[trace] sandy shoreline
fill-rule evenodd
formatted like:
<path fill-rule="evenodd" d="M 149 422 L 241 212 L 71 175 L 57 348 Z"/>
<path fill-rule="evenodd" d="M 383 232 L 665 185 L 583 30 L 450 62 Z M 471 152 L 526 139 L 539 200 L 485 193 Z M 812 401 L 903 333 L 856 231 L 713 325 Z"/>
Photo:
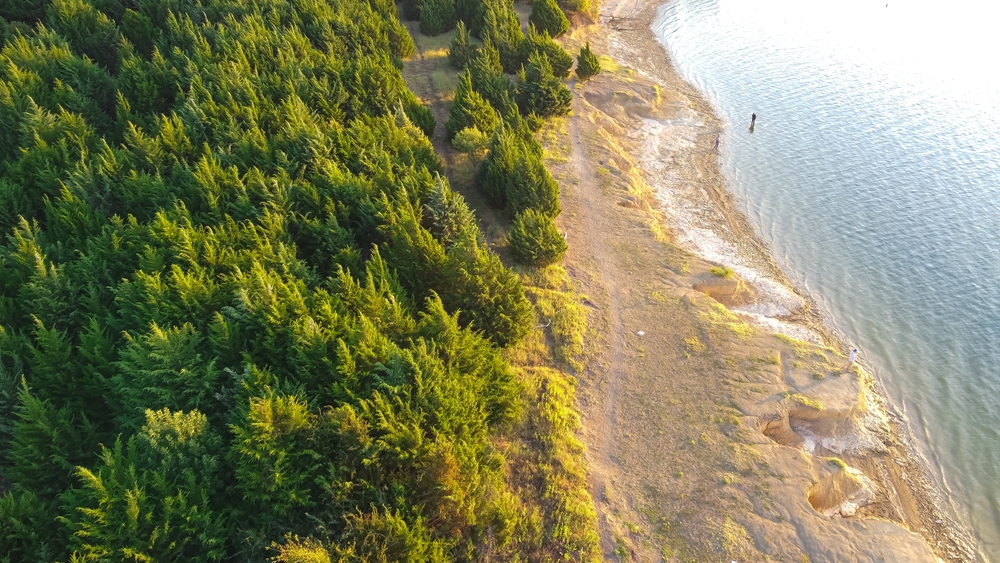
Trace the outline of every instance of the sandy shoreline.
<path fill-rule="evenodd" d="M 734 251 L 745 270 L 757 272 L 794 295 L 802 304 L 787 314 L 776 316 L 773 306 L 769 311 L 775 323 L 788 323 L 817 335 L 824 344 L 843 351 L 847 344 L 823 319 L 812 299 L 789 281 L 736 203 L 723 178 L 715 152 L 709 149 L 723 126 L 701 94 L 676 74 L 668 55 L 651 29 L 661 2 L 650 0 L 644 2 L 614 1 L 603 6 L 599 33 L 588 33 L 589 39 L 624 67 L 632 68 L 641 76 L 661 85 L 665 96 L 684 100 L 691 113 L 676 118 L 686 123 L 678 131 L 689 136 L 680 145 L 663 149 L 676 158 L 681 153 L 690 166 L 658 166 L 654 159 L 636 158 L 644 176 L 660 197 L 661 208 L 679 244 L 692 251 L 700 250 L 685 242 L 681 229 L 692 225 L 678 225 L 680 218 L 698 216 L 698 228 L 706 228 Z M 908 425 L 898 410 L 889 405 L 877 381 L 865 372 L 858 376 L 872 420 L 868 431 L 886 446 L 876 455 L 868 451 L 838 451 L 833 442 L 803 445 L 787 444 L 779 448 L 809 450 L 815 457 L 836 455 L 873 481 L 877 500 L 861 507 L 850 520 L 898 522 L 922 537 L 940 559 L 951 561 L 984 561 L 975 551 L 970 534 L 945 507 L 944 494 L 930 477 L 929 465 L 921 458 Z M 666 130 L 652 133 L 665 138 L 675 132 Z M 800 333 L 793 335 L 802 340 L 811 340 Z M 744 317 L 753 320 L 752 307 Z M 722 262 L 715 256 L 706 256 L 716 262 Z M 787 326 L 776 329 L 788 333 Z M 750 275 L 737 270 L 745 279 Z"/>

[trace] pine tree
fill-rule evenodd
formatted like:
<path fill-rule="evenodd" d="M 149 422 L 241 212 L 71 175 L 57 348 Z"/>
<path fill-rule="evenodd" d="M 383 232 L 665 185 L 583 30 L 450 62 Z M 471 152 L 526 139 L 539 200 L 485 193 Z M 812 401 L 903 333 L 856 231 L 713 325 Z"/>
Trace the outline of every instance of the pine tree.
<path fill-rule="evenodd" d="M 472 44 L 466 25 L 462 20 L 457 23 L 457 29 L 456 34 L 451 43 L 448 55 L 450 65 L 454 68 L 460 70 L 464 69 L 469 62 L 477 56 L 478 49 Z"/>
<path fill-rule="evenodd" d="M 471 75 L 474 90 L 478 92 L 506 119 L 510 118 L 517 110 L 514 98 L 516 90 L 514 85 L 504 72 L 500 60 L 499 50 L 490 41 L 486 41 L 474 59 L 469 63 L 468 68 Z"/>
<path fill-rule="evenodd" d="M 211 500 L 217 496 L 219 461 L 221 438 L 208 428 L 206 416 L 196 411 L 188 413 L 163 411 L 146 411 L 147 425 L 124 446 L 120 439 L 110 449 L 105 447 L 95 469 L 78 468 L 78 475 L 82 483 L 76 499 L 80 504 L 78 511 L 64 519 L 73 533 L 74 560 L 143 560 L 160 561 L 192 558 L 203 561 L 218 561 L 225 555 L 227 530 L 223 518 L 210 507 Z"/>
<path fill-rule="evenodd" d="M 446 249 L 451 247 L 458 241 L 460 234 L 467 230 L 475 230 L 476 226 L 474 214 L 469 208 L 461 194 L 451 189 L 445 177 L 438 175 L 435 187 L 428 196 L 424 204 L 423 224 Z"/>
<path fill-rule="evenodd" d="M 538 53 L 534 53 L 529 60 L 523 79 L 518 87 L 518 102 L 523 114 L 535 114 L 541 118 L 568 114 L 572 105 L 572 94 L 554 75 L 550 63 L 545 55 Z"/>
<path fill-rule="evenodd" d="M 527 209 L 515 217 L 509 236 L 511 253 L 515 260 L 523 264 L 538 267 L 544 266 L 560 261 L 568 248 L 566 242 L 560 233 L 553 220 L 547 216 L 532 209 Z"/>
<path fill-rule="evenodd" d="M 484 7 L 484 19 L 482 36 L 483 40 L 491 43 L 498 49 L 501 63 L 504 71 L 510 74 L 516 73 L 521 67 L 523 62 L 520 57 L 520 46 L 524 36 L 512 0 L 485 0 Z"/>
<path fill-rule="evenodd" d="M 506 210 L 511 217 L 527 209 L 533 209 L 554 218 L 560 212 L 558 186 L 542 162 L 541 157 L 525 140 L 517 127 L 507 125 L 498 129 L 491 142 L 490 150 L 480 167 L 477 179 L 492 206 Z"/>
<path fill-rule="evenodd" d="M 577 61 L 576 75 L 582 80 L 587 80 L 593 76 L 597 75 L 601 70 L 600 62 L 589 46 L 589 41 L 581 49 Z"/>
<path fill-rule="evenodd" d="M 403 112 L 409 122 L 418 128 L 429 139 L 433 140 L 436 128 L 436 122 L 432 110 L 415 100 L 404 108 Z M 397 126 L 401 127 L 404 125 L 400 124 Z M 399 116 L 397 114 L 397 122 Z"/>
<path fill-rule="evenodd" d="M 481 246 L 472 232 L 465 232 L 449 252 L 443 275 L 452 290 L 440 297 L 449 310 L 458 311 L 460 321 L 482 331 L 485 336 L 502 348 L 516 344 L 531 330 L 534 314 L 524 294 L 524 289 L 518 277 L 504 266 L 498 256 L 492 251 Z"/>
<path fill-rule="evenodd" d="M 455 95 L 455 100 L 450 111 L 450 116 L 446 125 L 447 137 L 451 141 L 458 132 L 469 127 L 474 127 L 484 132 L 492 132 L 499 123 L 499 117 L 494 109 L 483 98 L 480 94 L 473 89 L 470 73 L 466 71 L 461 74 L 458 86 Z"/>
<path fill-rule="evenodd" d="M 477 176 L 477 182 L 486 196 L 488 202 L 495 208 L 503 209 L 507 207 L 508 200 L 507 195 L 512 178 L 523 151 L 520 141 L 512 129 L 503 125 L 495 131 L 491 140 L 490 149 L 480 166 Z"/>
<path fill-rule="evenodd" d="M 536 53 L 544 54 L 548 59 L 552 67 L 554 75 L 560 78 L 567 78 L 573 65 L 573 57 L 555 41 L 550 37 L 547 31 L 536 31 L 534 24 L 529 24 L 525 40 L 521 46 L 521 58 L 526 61 L 530 59 L 531 54 Z"/>
<path fill-rule="evenodd" d="M 182 326 L 164 330 L 154 323 L 148 333 L 138 338 L 128 337 L 128 346 L 122 350 L 117 373 L 112 379 L 111 387 L 117 391 L 122 408 L 119 414 L 123 424 L 139 426 L 147 408 L 181 410 L 208 409 L 214 399 L 213 395 L 220 373 L 213 361 L 203 361 L 200 350 L 203 338 L 191 323 L 186 323 Z"/>
<path fill-rule="evenodd" d="M 420 0 L 419 18 L 420 20 L 420 32 L 425 35 L 432 36 L 436 36 L 450 30 L 455 25 L 456 19 L 454 0 Z"/>
<path fill-rule="evenodd" d="M 117 70 L 118 56 L 118 46 L 121 36 L 116 25 L 108 16 L 82 0 L 52 0 L 48 12 L 47 24 L 55 31 L 67 39 L 77 52 L 85 54 L 100 65 L 113 73 Z"/>
<path fill-rule="evenodd" d="M 513 216 L 526 210 L 531 209 L 550 217 L 556 217 L 560 212 L 559 193 L 558 184 L 544 165 L 541 158 L 524 151 L 519 158 L 507 190 L 507 214 Z"/>
<path fill-rule="evenodd" d="M 232 426 L 233 440 L 229 455 L 230 461 L 234 465 L 238 486 L 243 496 L 250 504 L 278 517 L 288 516 L 291 511 L 311 507 L 315 502 L 315 473 L 321 469 L 316 463 L 318 455 L 311 447 L 315 422 L 302 398 L 294 396 L 283 396 L 271 393 L 263 397 L 251 397 L 242 409 L 236 423 Z"/>
<path fill-rule="evenodd" d="M 540 31 L 548 32 L 551 37 L 557 37 L 567 32 L 570 26 L 570 22 L 558 5 L 555 0 L 534 0 L 529 18 L 529 22 L 532 24 Z"/>
<path fill-rule="evenodd" d="M 402 14 L 405 19 L 413 21 L 414 20 L 419 20 L 421 9 L 421 0 L 402 0 Z"/>
<path fill-rule="evenodd" d="M 33 28 L 36 21 L 44 18 L 47 3 L 34 0 L 6 0 L 0 4 L 0 16 L 9 20 L 28 23 Z"/>
<path fill-rule="evenodd" d="M 458 20 L 464 22 L 468 27 L 469 32 L 473 37 L 482 38 L 482 34 L 484 19 L 484 5 L 482 0 L 455 0 L 455 4 L 456 16 Z"/>
<path fill-rule="evenodd" d="M 58 409 L 49 401 L 39 400 L 30 393 L 23 381 L 19 394 L 22 409 L 15 424 L 14 434 L 5 474 L 21 487 L 34 493 L 46 502 L 53 502 L 73 481 L 73 470 L 75 466 L 88 464 L 95 457 L 98 439 L 94 428 L 85 418 L 77 417 L 67 408 Z"/>

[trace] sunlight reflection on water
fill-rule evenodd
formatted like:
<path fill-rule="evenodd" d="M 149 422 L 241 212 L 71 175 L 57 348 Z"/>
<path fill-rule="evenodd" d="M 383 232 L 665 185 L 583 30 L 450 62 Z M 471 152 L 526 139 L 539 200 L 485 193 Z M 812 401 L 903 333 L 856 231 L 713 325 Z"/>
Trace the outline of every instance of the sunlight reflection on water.
<path fill-rule="evenodd" d="M 932 2 L 847 0 L 835 3 L 807 3 L 790 0 L 674 0 L 664 6 L 654 28 L 666 41 L 679 72 L 707 95 L 726 126 L 720 160 L 731 189 L 791 277 L 815 296 L 832 322 L 862 348 L 867 359 L 877 367 L 895 403 L 903 406 L 961 512 L 972 524 L 986 553 L 1000 553 L 1000 300 L 1000 70 L 994 55 L 1000 52 L 1000 38 L 993 29 L 1000 13 L 997 5 L 969 2 Z M 747 132 L 751 111 L 759 115 L 754 133 Z"/>

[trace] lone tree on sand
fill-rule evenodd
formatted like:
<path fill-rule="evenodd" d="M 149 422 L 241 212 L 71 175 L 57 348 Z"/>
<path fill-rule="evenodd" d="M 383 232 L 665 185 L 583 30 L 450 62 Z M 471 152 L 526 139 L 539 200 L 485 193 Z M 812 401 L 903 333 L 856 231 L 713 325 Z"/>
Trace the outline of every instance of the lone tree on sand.
<path fill-rule="evenodd" d="M 597 57 L 589 47 L 589 41 L 581 49 L 577 59 L 576 75 L 582 80 L 587 80 L 591 77 L 600 73 L 601 69 L 600 63 Z"/>

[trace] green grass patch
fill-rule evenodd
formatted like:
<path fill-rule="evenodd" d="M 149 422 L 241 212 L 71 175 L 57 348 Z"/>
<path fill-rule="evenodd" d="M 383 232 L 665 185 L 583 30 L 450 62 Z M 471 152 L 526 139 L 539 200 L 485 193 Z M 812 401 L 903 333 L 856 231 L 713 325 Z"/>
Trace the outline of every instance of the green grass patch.
<path fill-rule="evenodd" d="M 580 426 L 580 415 L 576 408 L 576 379 L 568 374 L 549 368 L 528 368 L 522 370 L 526 403 L 530 405 L 519 431 L 526 443 L 533 445 L 528 449 L 519 448 L 520 454 L 526 457 L 517 467 L 528 469 L 517 478 L 525 483 L 537 482 L 545 492 L 547 508 L 545 532 L 545 541 L 566 553 L 571 553 L 583 560 L 597 560 L 600 552 L 596 511 L 588 489 L 586 466 L 582 455 L 585 447 L 577 436 Z"/>
<path fill-rule="evenodd" d="M 712 267 L 710 270 L 711 273 L 718 277 L 723 278 L 729 278 L 733 276 L 734 272 L 730 267 L 726 266 L 722 266 L 720 267 Z"/>
<path fill-rule="evenodd" d="M 543 268 L 516 267 L 525 285 L 525 293 L 535 307 L 538 324 L 551 339 L 552 355 L 558 362 L 562 362 L 577 371 L 582 370 L 585 339 L 587 328 L 587 314 L 580 295 L 573 289 L 567 271 L 560 265 L 556 264 Z"/>
<path fill-rule="evenodd" d="M 619 71 L 621 67 L 608 55 L 599 55 L 598 59 L 600 63 L 602 71 L 612 73 Z"/>
<path fill-rule="evenodd" d="M 688 338 L 684 339 L 685 346 L 689 352 L 694 353 L 700 353 L 705 351 L 707 347 L 697 336 L 693 336 Z"/>
<path fill-rule="evenodd" d="M 459 80 L 458 73 L 450 69 L 435 70 L 431 76 L 431 81 L 436 94 L 449 98 L 453 93 L 457 87 Z"/>
<path fill-rule="evenodd" d="M 838 458 L 828 458 L 826 461 L 831 465 L 841 470 L 848 468 L 845 462 Z"/>
<path fill-rule="evenodd" d="M 821 411 L 825 409 L 824 405 L 818 400 L 796 393 L 788 392 L 784 393 L 784 397 L 789 399 L 796 403 L 809 408 Z"/>
<path fill-rule="evenodd" d="M 807 342 L 799 340 L 784 334 L 775 334 L 775 336 L 778 340 L 790 346 L 796 357 L 800 359 L 805 359 L 810 355 L 813 349 L 813 345 Z"/>
<path fill-rule="evenodd" d="M 417 24 L 410 30 L 417 50 L 417 55 L 425 57 L 432 56 L 442 56 L 446 57 L 453 39 L 456 33 L 454 30 L 432 37 L 421 34 L 417 31 L 419 24 L 418 22 L 406 22 L 409 24 Z"/>
<path fill-rule="evenodd" d="M 711 303 L 707 309 L 699 312 L 699 318 L 704 321 L 727 330 L 743 341 L 747 341 L 756 334 L 755 328 L 740 320 L 737 316 L 724 306 L 718 303 Z"/>

